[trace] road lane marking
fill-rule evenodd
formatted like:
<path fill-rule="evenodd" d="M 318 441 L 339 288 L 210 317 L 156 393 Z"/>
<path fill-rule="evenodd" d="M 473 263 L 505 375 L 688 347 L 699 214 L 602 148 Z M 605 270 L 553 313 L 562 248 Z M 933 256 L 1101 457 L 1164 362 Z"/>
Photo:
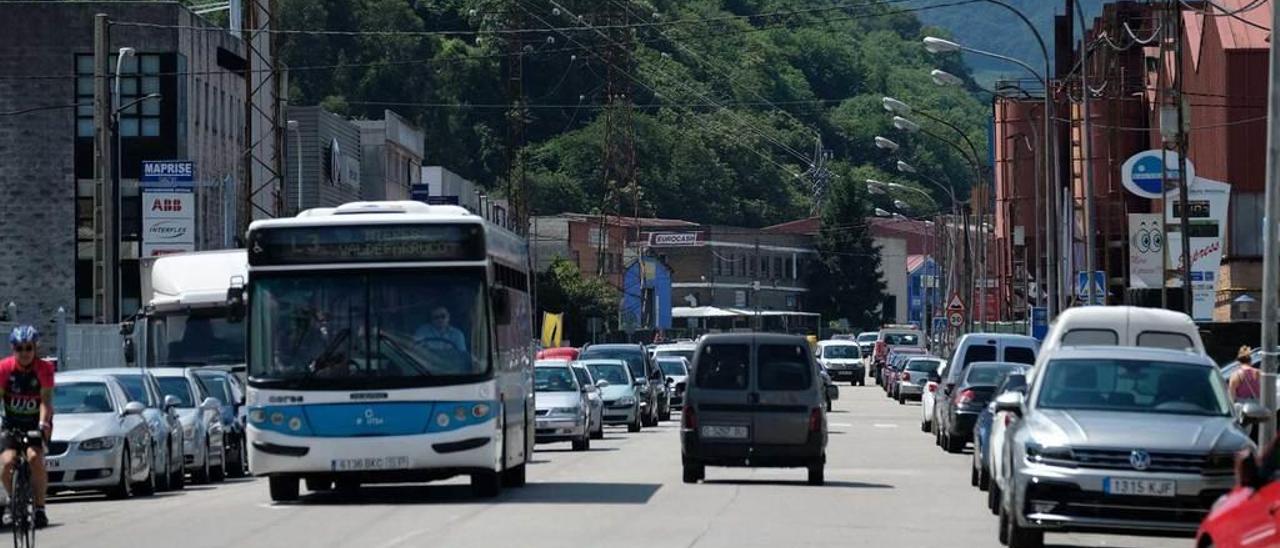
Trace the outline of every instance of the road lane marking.
<path fill-rule="evenodd" d="M 898 424 L 886 423 L 875 423 L 872 427 L 879 428 L 898 428 L 899 426 Z"/>

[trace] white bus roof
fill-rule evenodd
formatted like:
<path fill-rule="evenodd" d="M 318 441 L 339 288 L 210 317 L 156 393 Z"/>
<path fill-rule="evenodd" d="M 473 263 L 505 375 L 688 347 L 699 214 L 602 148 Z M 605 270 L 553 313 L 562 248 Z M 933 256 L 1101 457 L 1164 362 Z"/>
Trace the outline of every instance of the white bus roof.
<path fill-rule="evenodd" d="M 380 202 L 352 202 L 332 208 L 316 208 L 303 211 L 295 217 L 260 220 L 251 223 L 249 230 L 298 226 L 313 226 L 343 224 L 361 224 L 419 222 L 423 223 L 440 222 L 483 222 L 482 218 L 459 206 L 447 205 L 429 205 L 415 201 L 384 201 Z"/>

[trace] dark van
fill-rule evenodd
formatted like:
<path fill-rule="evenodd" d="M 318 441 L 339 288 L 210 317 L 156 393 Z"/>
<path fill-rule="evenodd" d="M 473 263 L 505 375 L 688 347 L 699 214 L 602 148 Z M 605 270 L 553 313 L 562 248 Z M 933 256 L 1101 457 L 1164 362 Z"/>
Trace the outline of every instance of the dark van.
<path fill-rule="evenodd" d="M 808 483 L 820 486 L 824 481 L 825 451 L 827 440 L 827 428 L 824 408 L 825 388 L 807 340 L 801 336 L 744 333 L 707 335 L 699 341 L 683 408 L 681 429 L 683 481 L 690 484 L 705 479 L 705 466 L 744 467 L 803 467 L 808 469 Z"/>

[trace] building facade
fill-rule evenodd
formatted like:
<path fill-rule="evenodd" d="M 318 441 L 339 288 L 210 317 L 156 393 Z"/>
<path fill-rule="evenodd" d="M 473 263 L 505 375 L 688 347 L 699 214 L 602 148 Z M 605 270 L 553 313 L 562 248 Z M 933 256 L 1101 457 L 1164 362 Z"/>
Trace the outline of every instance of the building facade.
<path fill-rule="evenodd" d="M 360 128 L 360 140 L 363 151 L 363 189 L 361 194 L 364 200 L 409 200 L 411 187 L 420 182 L 425 138 L 424 133 L 412 125 L 404 118 L 389 110 L 385 110 L 383 120 L 358 120 L 353 123 Z"/>
<path fill-rule="evenodd" d="M 295 214 L 300 211 L 316 207 L 332 207 L 361 199 L 362 165 L 361 129 L 351 122 L 318 106 L 297 107 L 293 105 L 287 109 L 290 135 L 285 183 L 285 211 Z"/>

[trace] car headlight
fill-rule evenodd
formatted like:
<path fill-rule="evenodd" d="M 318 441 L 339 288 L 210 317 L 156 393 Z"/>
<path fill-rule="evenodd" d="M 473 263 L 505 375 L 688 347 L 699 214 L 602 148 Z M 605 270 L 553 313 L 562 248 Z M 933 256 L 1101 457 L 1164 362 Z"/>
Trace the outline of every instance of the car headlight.
<path fill-rule="evenodd" d="M 1074 456 L 1070 448 L 1066 446 L 1047 446 L 1033 442 L 1029 442 L 1026 446 L 1026 456 L 1028 460 L 1039 463 L 1049 461 L 1049 463 L 1056 465 L 1074 465 Z"/>
<path fill-rule="evenodd" d="M 618 405 L 625 405 L 627 406 L 636 404 L 636 399 L 632 396 L 624 396 L 618 400 Z"/>
<path fill-rule="evenodd" d="M 194 438 L 196 429 L 194 424 L 183 424 L 183 432 L 184 438 L 189 440 Z"/>
<path fill-rule="evenodd" d="M 551 409 L 550 414 L 553 415 L 577 415 L 581 412 L 579 407 L 559 407 Z"/>
<path fill-rule="evenodd" d="M 116 444 L 116 437 L 99 437 L 86 440 L 79 443 L 79 449 L 85 451 L 94 451 L 107 450 L 113 448 Z"/>

